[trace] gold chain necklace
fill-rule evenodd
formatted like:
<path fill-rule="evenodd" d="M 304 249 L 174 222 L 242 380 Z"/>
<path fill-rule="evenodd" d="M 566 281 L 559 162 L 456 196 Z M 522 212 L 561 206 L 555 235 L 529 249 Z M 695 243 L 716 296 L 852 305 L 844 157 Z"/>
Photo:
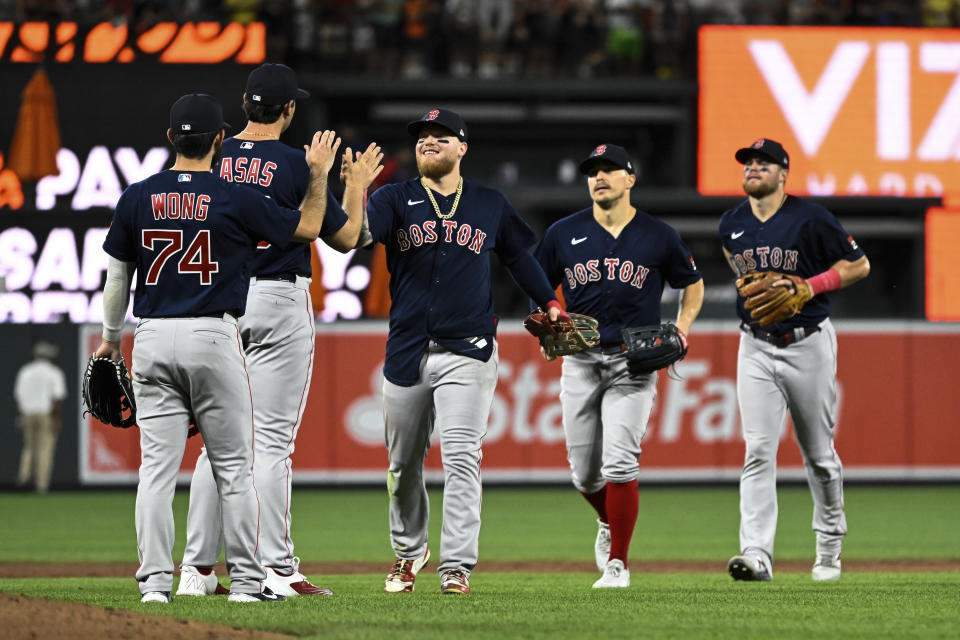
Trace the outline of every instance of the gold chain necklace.
<path fill-rule="evenodd" d="M 463 185 L 463 179 L 462 176 L 459 180 L 455 198 L 450 212 L 446 214 L 442 214 L 430 188 L 426 184 L 424 178 L 421 178 L 421 185 L 423 186 L 437 216 L 441 219 L 450 219 L 455 213 L 462 193 Z"/>
<path fill-rule="evenodd" d="M 244 130 L 237 135 L 247 134 L 248 135 L 261 137 L 278 138 L 278 134 L 268 133 L 262 133 Z"/>

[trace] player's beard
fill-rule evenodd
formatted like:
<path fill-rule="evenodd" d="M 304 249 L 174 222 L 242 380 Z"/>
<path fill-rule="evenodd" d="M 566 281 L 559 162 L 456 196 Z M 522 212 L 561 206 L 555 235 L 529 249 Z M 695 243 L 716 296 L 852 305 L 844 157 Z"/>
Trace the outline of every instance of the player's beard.
<path fill-rule="evenodd" d="M 743 185 L 744 192 L 749 196 L 757 199 L 761 199 L 776 192 L 778 187 L 776 183 L 770 183 L 761 179 L 762 180 L 756 182 L 745 179 L 744 178 Z"/>
<path fill-rule="evenodd" d="M 607 192 L 598 197 L 594 196 L 594 201 L 597 205 L 597 206 L 606 211 L 614 208 L 619 203 L 623 196 L 623 193 L 618 194 L 613 194 L 611 189 L 608 188 Z"/>
<path fill-rule="evenodd" d="M 438 155 L 426 158 L 418 154 L 416 159 L 418 170 L 423 177 L 432 180 L 438 180 L 451 173 L 456 163 L 456 159 L 444 157 Z"/>

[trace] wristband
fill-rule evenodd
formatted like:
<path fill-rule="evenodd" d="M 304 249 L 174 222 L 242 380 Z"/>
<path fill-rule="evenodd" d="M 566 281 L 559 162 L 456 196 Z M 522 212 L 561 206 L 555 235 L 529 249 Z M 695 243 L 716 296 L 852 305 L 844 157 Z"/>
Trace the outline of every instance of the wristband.
<path fill-rule="evenodd" d="M 809 285 L 813 296 L 826 292 L 836 290 L 841 288 L 841 276 L 835 269 L 831 268 L 826 271 L 807 279 Z"/>

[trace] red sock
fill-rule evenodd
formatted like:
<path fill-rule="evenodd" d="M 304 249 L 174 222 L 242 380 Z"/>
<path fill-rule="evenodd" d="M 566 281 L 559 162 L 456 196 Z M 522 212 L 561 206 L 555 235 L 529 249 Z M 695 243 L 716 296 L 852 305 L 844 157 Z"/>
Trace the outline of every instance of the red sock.
<path fill-rule="evenodd" d="M 196 567 L 197 571 L 202 575 L 209 575 L 212 573 L 213 569 L 212 567 Z"/>
<path fill-rule="evenodd" d="M 623 561 L 626 568 L 629 547 L 638 515 L 639 507 L 638 484 L 636 480 L 625 483 L 606 483 L 606 510 L 609 516 L 611 540 L 611 548 L 610 559 L 619 559 Z"/>
<path fill-rule="evenodd" d="M 606 484 L 599 491 L 590 494 L 581 492 L 581 495 L 587 500 L 597 513 L 600 520 L 604 522 L 608 522 L 607 515 L 607 509 L 606 505 L 607 497 Z"/>

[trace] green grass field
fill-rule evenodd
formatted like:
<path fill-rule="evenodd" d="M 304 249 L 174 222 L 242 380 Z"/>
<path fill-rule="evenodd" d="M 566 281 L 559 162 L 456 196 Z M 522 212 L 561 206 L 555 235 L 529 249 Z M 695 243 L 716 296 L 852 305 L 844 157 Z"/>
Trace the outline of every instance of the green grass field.
<path fill-rule="evenodd" d="M 440 596 L 436 576 L 429 570 L 421 575 L 416 593 L 390 597 L 379 591 L 393 555 L 388 542 L 385 490 L 295 490 L 293 536 L 304 562 L 331 561 L 382 562 L 384 570 L 368 574 L 313 576 L 337 593 L 333 598 L 311 598 L 266 605 L 231 606 L 221 597 L 175 600 L 172 605 L 142 605 L 133 578 L 0 578 L 0 591 L 155 613 L 162 615 L 316 638 L 380 638 L 395 633 L 420 639 L 457 635 L 481 638 L 722 638 L 731 637 L 810 638 L 957 638 L 960 627 L 960 572 L 846 572 L 839 583 L 812 583 L 807 572 L 776 572 L 772 584 L 736 583 L 725 574 L 726 559 L 737 551 L 738 497 L 736 488 L 641 488 L 641 511 L 631 550 L 631 560 L 699 560 L 717 566 L 710 573 L 633 573 L 630 590 L 594 591 L 590 587 L 597 573 L 485 573 L 484 560 L 590 561 L 596 528 L 588 507 L 573 489 L 489 489 L 484 493 L 481 560 L 470 582 L 474 592 L 468 597 Z M 0 494 L 0 562 L 136 562 L 132 491 L 48 494 Z M 960 559 L 960 487 L 847 487 L 846 498 L 849 531 L 842 556 L 851 564 L 872 559 Z M 805 487 L 781 488 L 776 560 L 812 561 L 811 500 Z M 187 494 L 178 492 L 174 507 L 179 528 L 174 558 L 182 553 Z M 432 496 L 431 543 L 439 548 L 440 492 Z"/>

